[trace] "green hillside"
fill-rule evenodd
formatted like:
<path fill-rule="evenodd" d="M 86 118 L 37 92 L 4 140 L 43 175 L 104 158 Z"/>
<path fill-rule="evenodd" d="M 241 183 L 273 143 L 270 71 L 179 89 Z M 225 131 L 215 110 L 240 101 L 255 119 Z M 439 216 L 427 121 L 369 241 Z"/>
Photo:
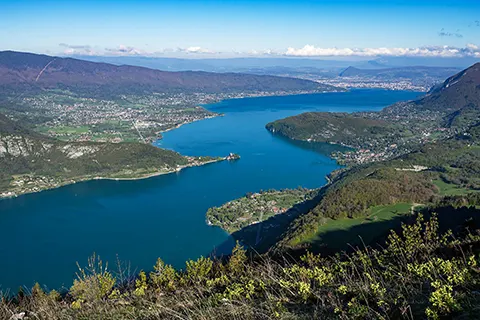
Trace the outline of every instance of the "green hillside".
<path fill-rule="evenodd" d="M 397 103 L 378 112 L 367 112 L 347 114 L 341 113 L 310 112 L 272 122 L 266 125 L 267 130 L 291 139 L 315 142 L 319 141 L 345 145 L 356 148 L 358 150 L 338 153 L 334 157 L 348 164 L 354 164 L 387 160 L 411 152 L 425 143 L 443 140 L 464 132 L 480 121 L 480 65 L 478 63 L 448 79 L 441 85 L 432 89 L 428 94 L 416 100 Z"/>
<path fill-rule="evenodd" d="M 98 177 L 117 178 L 137 178 L 155 174 L 170 172 L 182 166 L 199 164 L 199 159 L 187 158 L 175 152 L 154 147 L 150 144 L 130 143 L 119 143 L 65 142 L 46 137 L 32 131 L 0 114 L 0 194 L 5 196 L 37 191 L 58 186 L 76 181 L 90 179 Z"/>
<path fill-rule="evenodd" d="M 311 243 L 311 239 L 319 236 L 324 225 L 328 226 L 330 219 L 340 220 L 344 219 L 351 220 L 367 218 L 374 206 L 387 206 L 402 203 L 433 203 L 447 195 L 458 195 L 476 192 L 480 189 L 480 149 L 479 145 L 480 141 L 474 133 L 478 128 L 474 126 L 468 135 L 462 135 L 443 141 L 427 144 L 412 152 L 398 158 L 382 162 L 356 166 L 337 174 L 331 183 L 322 189 L 323 195 L 313 210 L 297 219 L 285 233 L 280 245 L 296 247 Z"/>
<path fill-rule="evenodd" d="M 384 139 L 389 139 L 394 141 L 400 133 L 401 128 L 396 126 L 392 123 L 381 120 L 367 118 L 360 115 L 353 115 L 345 113 L 309 112 L 277 121 L 267 124 L 266 128 L 273 133 L 282 135 L 295 140 L 305 140 L 343 144 L 356 147 L 371 143 L 375 143 L 379 140 Z"/>

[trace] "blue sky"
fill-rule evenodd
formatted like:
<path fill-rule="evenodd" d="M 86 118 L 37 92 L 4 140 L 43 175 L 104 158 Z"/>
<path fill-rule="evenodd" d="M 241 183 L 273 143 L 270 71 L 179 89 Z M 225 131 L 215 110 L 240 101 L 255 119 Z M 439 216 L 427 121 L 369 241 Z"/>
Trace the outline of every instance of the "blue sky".
<path fill-rule="evenodd" d="M 480 55 L 480 0 L 428 1 L 357 0 L 315 1 L 300 0 L 292 1 L 275 0 L 235 1 L 161 1 L 101 1 L 4 1 L 0 1 L 0 50 L 15 50 L 57 54 L 129 55 L 202 56 L 287 55 L 311 56 L 426 55 Z"/>

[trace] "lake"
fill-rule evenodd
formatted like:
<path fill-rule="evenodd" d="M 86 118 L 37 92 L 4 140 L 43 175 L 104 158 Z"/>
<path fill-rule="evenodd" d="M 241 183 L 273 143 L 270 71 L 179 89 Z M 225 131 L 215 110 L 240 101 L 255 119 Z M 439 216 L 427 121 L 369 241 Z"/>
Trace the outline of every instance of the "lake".
<path fill-rule="evenodd" d="M 71 286 L 77 269 L 76 262 L 85 267 L 88 257 L 95 252 L 110 263 L 111 270 L 117 260 L 130 264 L 132 272 L 142 269 L 150 270 L 158 257 L 178 268 L 183 268 L 186 260 L 208 255 L 215 250 L 228 250 L 234 244 L 230 236 L 219 228 L 208 226 L 204 220 L 208 207 L 217 206 L 251 192 L 269 189 L 294 188 L 300 186 L 316 189 L 326 183 L 325 176 L 339 166 L 328 157 L 333 147 L 322 144 L 294 143 L 272 135 L 264 128 L 268 122 L 307 111 L 351 112 L 355 111 L 378 110 L 397 101 L 415 98 L 419 94 L 414 92 L 375 90 L 355 90 L 350 92 L 239 99 L 229 100 L 206 106 L 210 110 L 225 115 L 193 123 L 165 133 L 163 139 L 155 142 L 157 146 L 177 151 L 185 155 L 227 156 L 231 151 L 242 156 L 239 161 L 214 163 L 200 167 L 188 168 L 177 173 L 133 181 L 88 181 L 38 193 L 0 201 L 0 289 L 16 289 L 23 285 L 30 287 L 37 281 L 51 289 Z"/>

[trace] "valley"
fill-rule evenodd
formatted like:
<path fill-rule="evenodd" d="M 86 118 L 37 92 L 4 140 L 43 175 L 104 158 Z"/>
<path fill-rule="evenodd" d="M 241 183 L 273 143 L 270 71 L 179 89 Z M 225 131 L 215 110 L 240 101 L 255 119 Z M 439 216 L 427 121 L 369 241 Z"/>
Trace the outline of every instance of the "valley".
<path fill-rule="evenodd" d="M 169 270 L 168 286 L 178 286 L 189 292 L 183 285 L 195 265 L 211 264 L 223 270 L 223 262 L 215 259 L 231 252 L 233 261 L 239 255 L 257 255 L 270 266 L 287 257 L 296 261 L 291 268 L 282 267 L 278 277 L 285 286 L 297 269 L 313 274 L 320 272 L 316 262 L 322 255 L 323 272 L 342 277 L 334 271 L 339 251 L 354 255 L 366 246 L 386 259 L 397 249 L 392 232 L 403 227 L 404 236 L 419 231 L 409 225 L 417 218 L 416 226 L 423 224 L 423 214 L 430 219 L 425 225 L 436 233 L 444 232 L 444 226 L 468 224 L 475 228 L 480 180 L 478 173 L 478 126 L 475 122 L 476 108 L 470 104 L 439 110 L 425 97 L 418 98 L 417 92 L 374 90 L 354 90 L 347 92 L 337 92 L 224 100 L 197 108 L 201 120 L 185 124 L 172 122 L 176 130 L 166 129 L 153 144 L 143 143 L 131 133 L 132 141 L 104 140 L 88 136 L 104 118 L 113 117 L 125 106 L 128 112 L 118 114 L 139 118 L 143 114 L 131 106 L 106 102 L 105 98 L 88 99 L 57 91 L 46 96 L 56 101 L 54 113 L 63 115 L 50 130 L 49 124 L 35 125 L 34 120 L 49 112 L 48 103 L 25 104 L 26 112 L 13 108 L 6 110 L 11 117 L 0 116 L 2 183 L 5 197 L 53 188 L 53 190 L 0 200 L 2 241 L 13 240 L 18 245 L 0 252 L 10 262 L 0 268 L 0 273 L 19 275 L 1 281 L 2 287 L 11 288 L 24 283 L 39 283 L 74 294 L 80 280 L 71 281 L 79 257 L 96 251 L 109 263 L 121 257 L 134 262 L 136 267 L 148 270 L 151 256 L 162 255 L 153 270 Z M 231 286 L 242 286 L 242 280 L 214 276 L 208 271 L 208 286 L 231 298 Z M 261 265 L 254 258 L 244 262 L 250 280 Z M 34 257 L 51 255 L 54 251 L 58 258 L 53 266 Z M 433 101 L 441 99 L 446 88 L 463 83 L 448 80 Z M 345 161 L 345 156 L 359 153 L 368 157 L 360 161 Z M 387 154 L 384 145 L 395 142 L 402 148 Z M 144 128 L 136 133 L 154 140 L 157 136 Z M 436 126 L 443 130 L 423 136 L 417 134 Z M 389 251 L 376 251 L 376 246 L 389 242 Z M 87 300 L 75 298 L 80 310 L 92 310 L 82 305 Z M 134 286 L 144 286 L 141 272 Z M 155 103 L 141 108 L 156 112 Z M 19 257 L 14 254 L 19 248 L 28 255 Z M 179 292 L 167 293 L 170 298 L 179 299 Z M 104 102 L 97 119 L 94 109 Z M 45 286 L 35 285 L 35 292 L 43 292 Z M 59 242 L 57 238 L 68 239 L 68 247 Z M 476 241 L 475 234 L 461 241 Z M 178 120 L 187 112 L 180 107 Z M 144 279 L 158 279 L 154 272 Z M 218 281 L 227 281 L 228 287 L 219 286 Z M 127 289 L 125 301 L 133 298 Z M 243 254 L 239 243 L 249 249 Z M 89 240 L 82 236 L 88 228 Z M 379 150 L 380 158 L 371 155 Z M 205 290 L 202 284 L 194 290 Z M 339 290 L 347 290 L 338 282 Z M 455 91 L 470 90 L 454 87 Z"/>

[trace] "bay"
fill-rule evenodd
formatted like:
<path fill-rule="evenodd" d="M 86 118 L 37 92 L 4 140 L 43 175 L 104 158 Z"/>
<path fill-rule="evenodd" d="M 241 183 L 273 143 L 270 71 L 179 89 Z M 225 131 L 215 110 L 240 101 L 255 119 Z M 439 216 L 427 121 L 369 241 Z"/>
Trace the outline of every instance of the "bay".
<path fill-rule="evenodd" d="M 325 175 L 339 167 L 329 156 L 333 146 L 322 144 L 296 143 L 272 135 L 264 128 L 267 122 L 309 111 L 349 112 L 381 109 L 397 101 L 414 99 L 419 93 L 400 91 L 370 90 L 355 90 L 349 92 L 226 100 L 205 108 L 225 115 L 193 123 L 165 133 L 163 139 L 153 143 L 160 147 L 174 150 L 186 155 L 227 156 L 231 151 L 242 156 L 238 161 L 217 163 L 183 170 L 177 173 L 133 181 L 88 181 L 38 193 L 0 201 L 0 290 L 17 290 L 19 286 L 31 287 L 36 281 L 51 288 L 69 287 L 73 281 L 78 263 L 83 267 L 94 252 L 109 262 L 112 270 L 117 259 L 130 264 L 132 273 L 141 269 L 150 270 L 158 257 L 178 268 L 183 268 L 186 260 L 208 255 L 217 248 L 228 251 L 234 241 L 220 228 L 208 226 L 204 220 L 208 207 L 217 206 L 251 192 L 270 189 L 294 188 L 298 186 L 315 188 L 325 184 Z"/>

